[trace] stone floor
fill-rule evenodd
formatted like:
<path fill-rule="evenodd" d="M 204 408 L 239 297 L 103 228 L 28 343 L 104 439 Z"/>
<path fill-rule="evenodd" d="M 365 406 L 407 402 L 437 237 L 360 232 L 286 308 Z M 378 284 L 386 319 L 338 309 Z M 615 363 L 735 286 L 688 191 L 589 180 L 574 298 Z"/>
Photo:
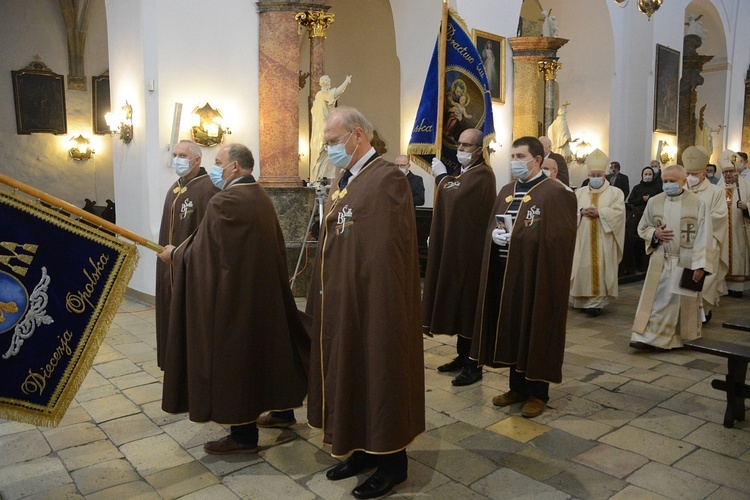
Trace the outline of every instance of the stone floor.
<path fill-rule="evenodd" d="M 537 419 L 522 419 L 518 405 L 507 409 L 494 408 L 490 398 L 507 389 L 507 370 L 486 370 L 482 383 L 462 388 L 451 387 L 451 375 L 439 374 L 434 367 L 452 358 L 455 351 L 450 338 L 425 339 L 427 431 L 409 447 L 409 478 L 390 496 L 444 499 L 491 498 L 611 498 L 750 499 L 750 420 L 727 429 L 722 426 L 724 406 L 722 394 L 710 387 L 710 380 L 725 373 L 724 359 L 683 350 L 659 354 L 635 352 L 628 347 L 629 331 L 642 283 L 621 286 L 621 298 L 596 319 L 572 310 L 569 315 L 563 383 L 552 388 L 549 409 Z M 155 363 L 154 312 L 151 307 L 126 298 L 84 384 L 60 425 L 54 430 L 0 420 L 0 498 L 7 500 L 18 498 L 159 498 L 226 499 L 233 498 L 282 499 L 347 498 L 359 479 L 329 482 L 323 472 L 337 462 L 321 449 L 320 434 L 307 427 L 304 410 L 297 410 L 298 424 L 288 430 L 262 430 L 259 454 L 218 458 L 204 454 L 202 443 L 227 434 L 220 425 L 191 423 L 183 416 L 167 415 L 160 410 L 161 374 Z M 750 319 L 750 297 L 726 298 L 703 334 L 709 337 L 733 338 L 750 344 L 750 334 L 721 329 L 721 321 Z"/>

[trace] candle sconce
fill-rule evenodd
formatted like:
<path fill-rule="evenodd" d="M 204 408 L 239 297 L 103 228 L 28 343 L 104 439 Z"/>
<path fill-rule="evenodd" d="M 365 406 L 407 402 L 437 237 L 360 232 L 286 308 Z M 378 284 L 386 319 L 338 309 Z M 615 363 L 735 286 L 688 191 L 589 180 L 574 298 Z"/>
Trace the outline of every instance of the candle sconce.
<path fill-rule="evenodd" d="M 211 147 L 216 146 L 222 143 L 225 134 L 231 134 L 231 130 L 223 122 L 223 118 L 221 112 L 213 107 L 208 102 L 202 107 L 196 107 L 193 111 L 191 117 L 192 122 L 191 127 L 191 136 L 193 141 L 197 144 L 204 147 Z"/>

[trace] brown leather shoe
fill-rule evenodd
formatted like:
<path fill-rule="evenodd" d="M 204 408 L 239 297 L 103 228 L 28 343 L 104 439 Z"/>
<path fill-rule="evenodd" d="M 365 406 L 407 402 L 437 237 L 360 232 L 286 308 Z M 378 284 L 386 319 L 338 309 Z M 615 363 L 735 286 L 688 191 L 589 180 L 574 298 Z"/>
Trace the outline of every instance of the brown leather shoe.
<path fill-rule="evenodd" d="M 262 428 L 287 428 L 292 426 L 296 424 L 297 422 L 295 418 L 288 420 L 281 419 L 273 415 L 273 412 L 260 416 L 256 421 L 257 427 Z"/>
<path fill-rule="evenodd" d="M 204 444 L 204 451 L 209 454 L 217 455 L 236 454 L 247 454 L 256 453 L 258 450 L 258 446 L 245 445 L 237 442 L 230 436 L 228 436 L 216 441 L 212 441 Z"/>
<path fill-rule="evenodd" d="M 531 396 L 524 404 L 522 408 L 522 416 L 526 418 L 533 418 L 538 416 L 542 414 L 546 406 L 545 402 L 538 398 Z"/>
<path fill-rule="evenodd" d="M 499 406 L 507 406 L 524 401 L 528 398 L 522 394 L 512 390 L 511 390 L 503 394 L 494 397 L 492 401 L 494 405 Z"/>

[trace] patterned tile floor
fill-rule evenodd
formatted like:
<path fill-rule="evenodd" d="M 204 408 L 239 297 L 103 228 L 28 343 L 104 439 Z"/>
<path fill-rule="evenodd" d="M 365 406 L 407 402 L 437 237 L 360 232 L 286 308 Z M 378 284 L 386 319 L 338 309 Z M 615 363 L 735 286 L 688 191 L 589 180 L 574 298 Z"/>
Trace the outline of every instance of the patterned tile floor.
<path fill-rule="evenodd" d="M 750 499 L 750 420 L 727 429 L 721 425 L 724 409 L 723 394 L 712 388 L 709 381 L 725 373 L 724 359 L 684 350 L 658 354 L 635 352 L 628 347 L 630 327 L 642 283 L 621 286 L 621 297 L 596 318 L 570 310 L 563 383 L 552 388 L 548 410 L 536 419 L 522 419 L 518 405 L 504 409 L 493 407 L 490 398 L 507 389 L 507 370 L 487 370 L 481 383 L 457 389 L 450 385 L 452 374 L 439 374 L 434 368 L 452 358 L 455 351 L 451 338 L 424 339 L 427 431 L 409 447 L 409 479 L 391 492 L 391 497 L 450 499 L 486 498 L 501 499 L 611 498 Z M 284 499 L 345 498 L 363 476 L 338 482 L 327 481 L 323 472 L 337 462 L 320 448 L 320 433 L 307 427 L 304 409 L 297 411 L 298 424 L 287 430 L 262 430 L 259 454 L 222 457 L 206 456 L 201 444 L 226 434 L 226 429 L 216 424 L 193 424 L 182 416 L 164 414 L 160 408 L 162 374 L 155 364 L 154 308 L 126 298 L 84 384 L 60 425 L 54 430 L 0 420 L 0 498 L 68 499 L 155 498 L 225 499 L 234 498 Z M 750 297 L 725 298 L 703 335 L 750 343 L 750 334 L 722 329 L 723 320 L 750 320 Z"/>

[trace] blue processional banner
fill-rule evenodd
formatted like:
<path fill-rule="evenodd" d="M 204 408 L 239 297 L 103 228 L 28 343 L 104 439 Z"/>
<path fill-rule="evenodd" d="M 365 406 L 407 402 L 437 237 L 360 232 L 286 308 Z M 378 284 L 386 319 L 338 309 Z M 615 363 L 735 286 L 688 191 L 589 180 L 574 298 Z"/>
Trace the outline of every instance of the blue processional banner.
<path fill-rule="evenodd" d="M 449 10 L 447 29 L 447 38 L 445 47 L 440 48 L 440 35 L 435 45 L 407 152 L 418 165 L 429 171 L 432 158 L 437 155 L 438 123 L 442 123 L 441 159 L 451 174 L 461 167 L 456 158 L 457 144 L 461 132 L 468 128 L 476 128 L 483 131 L 484 139 L 485 162 L 489 164 L 487 149 L 495 136 L 491 97 L 484 67 L 479 53 L 473 42 L 465 23 L 453 10 Z M 444 72 L 439 66 L 439 50 L 446 50 Z M 442 73 L 445 83 L 443 96 L 438 96 L 439 82 Z M 442 116 L 438 117 L 438 99 L 444 99 Z"/>
<path fill-rule="evenodd" d="M 9 191 L 0 190 L 0 375 L 0 418 L 38 425 L 55 426 L 59 423 L 90 368 L 100 345 L 113 319 L 137 263 L 137 250 L 134 246 Z"/>

